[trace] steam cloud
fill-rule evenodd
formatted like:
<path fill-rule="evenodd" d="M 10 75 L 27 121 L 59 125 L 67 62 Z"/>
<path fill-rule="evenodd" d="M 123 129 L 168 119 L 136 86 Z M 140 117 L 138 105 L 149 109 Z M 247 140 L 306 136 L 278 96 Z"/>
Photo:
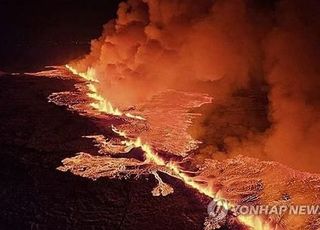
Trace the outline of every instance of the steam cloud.
<path fill-rule="evenodd" d="M 244 136 L 241 141 L 243 151 L 254 151 L 256 156 L 286 163 L 296 168 L 320 173 L 318 152 L 320 145 L 320 93 L 319 89 L 320 63 L 320 48 L 319 44 L 320 32 L 320 8 L 317 0 L 287 0 L 258 2 L 253 0 L 170 0 L 130 0 L 119 5 L 118 18 L 107 23 L 104 27 L 102 36 L 92 42 L 90 54 L 80 60 L 73 61 L 72 65 L 80 71 L 85 71 L 90 67 L 94 68 L 101 83 L 100 91 L 117 106 L 130 106 L 143 101 L 162 90 L 170 88 L 198 91 L 203 89 L 198 82 L 221 83 L 218 92 L 212 92 L 213 96 L 219 92 L 226 99 L 222 102 L 228 104 L 231 95 L 238 90 L 250 87 L 250 82 L 266 82 L 268 90 L 270 128 L 258 134 Z M 236 145 L 229 141 L 230 152 L 237 150 Z"/>

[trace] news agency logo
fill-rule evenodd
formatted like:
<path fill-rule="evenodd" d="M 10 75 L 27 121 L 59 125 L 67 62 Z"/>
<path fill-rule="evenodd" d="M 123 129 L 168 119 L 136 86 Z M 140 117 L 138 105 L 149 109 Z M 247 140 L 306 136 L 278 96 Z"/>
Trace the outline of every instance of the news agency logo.
<path fill-rule="evenodd" d="M 219 200 L 215 199 L 214 198 L 209 204 L 207 208 L 208 216 L 205 221 L 204 225 L 205 227 L 204 229 L 206 230 L 219 229 L 220 227 L 225 225 L 227 221 L 228 211 L 228 209 L 226 205 L 228 204 L 226 200 L 220 199 Z"/>
<path fill-rule="evenodd" d="M 285 205 L 237 205 L 233 206 L 227 201 L 223 199 L 219 200 L 213 200 L 208 204 L 207 211 L 209 216 L 216 219 L 220 221 L 226 221 L 227 214 L 229 213 L 234 216 L 245 215 L 282 215 L 286 214 L 291 215 L 320 215 L 320 204 L 315 204 L 303 205 L 305 204 L 295 205 L 291 204 Z"/>
<path fill-rule="evenodd" d="M 251 206 L 241 205 L 235 206 L 232 210 L 235 214 L 236 215 L 282 215 L 286 214 L 291 215 L 319 215 L 320 213 L 320 205 L 316 204 L 314 205 L 259 205 Z"/>
<path fill-rule="evenodd" d="M 209 204 L 207 208 L 207 212 L 209 216 L 209 218 L 214 219 L 220 226 L 226 223 L 228 212 L 228 205 L 229 205 L 228 201 L 227 201 L 223 199 L 218 199 L 220 200 L 212 200 Z"/>

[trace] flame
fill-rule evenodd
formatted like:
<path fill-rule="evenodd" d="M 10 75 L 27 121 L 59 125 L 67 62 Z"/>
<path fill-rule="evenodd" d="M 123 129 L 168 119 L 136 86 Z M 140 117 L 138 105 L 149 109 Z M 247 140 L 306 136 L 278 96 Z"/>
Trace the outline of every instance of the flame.
<path fill-rule="evenodd" d="M 94 68 L 90 67 L 88 68 L 86 72 L 79 72 L 74 68 L 68 65 L 65 65 L 66 68 L 75 75 L 77 75 L 83 78 L 88 81 L 95 82 L 99 82 L 97 78 L 96 77 L 96 72 Z"/>
<path fill-rule="evenodd" d="M 129 146 L 133 146 L 137 148 L 141 148 L 144 151 L 148 162 L 152 162 L 156 164 L 157 165 L 161 166 L 165 166 L 166 164 L 164 160 L 152 151 L 151 146 L 142 143 L 141 138 L 138 137 L 135 141 L 129 140 L 131 141 L 124 141 L 124 144 L 129 147 Z"/>
<path fill-rule="evenodd" d="M 130 118 L 138 119 L 140 120 L 144 120 L 146 119 L 138 115 L 134 115 L 130 113 L 126 113 L 125 115 Z"/>
<path fill-rule="evenodd" d="M 151 162 L 159 166 L 163 166 L 168 170 L 168 174 L 182 180 L 185 184 L 203 194 L 211 198 L 218 203 L 216 205 L 222 205 L 226 210 L 230 210 L 234 205 L 226 202 L 219 203 L 218 200 L 224 199 L 221 194 L 212 190 L 212 188 L 203 185 L 196 182 L 193 178 L 182 172 L 180 167 L 176 163 L 172 162 L 167 162 L 152 150 L 151 146 L 144 144 L 141 140 L 141 138 L 137 138 L 135 141 L 129 140 L 131 141 L 122 141 L 127 146 L 133 146 L 137 148 L 141 148 L 145 153 L 146 158 L 147 162 Z M 237 217 L 241 223 L 252 229 L 261 230 L 267 230 L 272 229 L 268 223 L 258 216 L 241 215 Z M 125 138 L 128 138 L 125 132 L 119 130 L 112 126 L 112 130 L 119 135 Z"/>
<path fill-rule="evenodd" d="M 185 174 L 177 164 L 173 162 L 167 162 L 163 159 L 157 154 L 153 151 L 150 145 L 143 143 L 140 137 L 135 140 L 126 140 L 122 142 L 128 147 L 141 148 L 144 152 L 146 157 L 146 161 L 163 167 L 168 170 L 167 173 L 172 176 L 178 178 L 183 181 L 186 185 L 211 198 L 216 202 L 224 198 L 217 192 L 213 191 L 211 187 L 202 185 L 186 174 Z M 88 81 L 87 87 L 90 92 L 86 95 L 96 101 L 90 104 L 90 105 L 97 110 L 101 112 L 110 114 L 118 116 L 124 115 L 131 118 L 140 119 L 145 119 L 142 117 L 138 116 L 127 113 L 123 114 L 119 109 L 113 107 L 111 103 L 104 98 L 98 91 L 96 87 L 93 83 L 100 83 L 96 77 L 96 71 L 92 68 L 88 68 L 87 72 L 79 72 L 75 69 L 68 65 L 64 66 L 72 72 L 72 73 L 81 77 Z M 260 230 L 265 230 L 272 229 L 266 221 L 261 218 L 257 216 L 246 216 L 242 215 L 238 216 L 238 220 L 242 223 L 250 228 Z M 119 130 L 112 126 L 112 130 L 119 135 L 127 139 L 127 134 L 123 131 Z M 216 203 L 221 206 L 222 204 L 225 209 L 229 210 L 235 205 L 224 202 L 220 203 Z"/>
<path fill-rule="evenodd" d="M 130 118 L 142 120 L 146 120 L 143 117 L 136 115 L 135 115 L 128 113 L 122 113 L 119 109 L 112 106 L 111 102 L 107 101 L 99 92 L 97 88 L 94 84 L 94 83 L 98 85 L 99 81 L 97 78 L 96 72 L 94 68 L 90 67 L 88 68 L 86 72 L 79 72 L 74 68 L 68 65 L 64 65 L 69 71 L 75 75 L 77 75 L 84 79 L 88 81 L 87 88 L 90 93 L 87 93 L 87 96 L 95 101 L 95 102 L 90 103 L 90 106 L 96 110 L 102 113 L 111 114 L 116 116 L 120 116 L 124 115 Z"/>
<path fill-rule="evenodd" d="M 128 138 L 127 137 L 127 135 L 125 131 L 122 131 L 117 129 L 112 125 L 111 124 L 112 131 L 122 137 Z"/>
<path fill-rule="evenodd" d="M 96 101 L 91 103 L 90 102 L 90 106 L 99 111 L 103 113 L 112 114 L 112 115 L 121 116 L 122 114 L 119 109 L 113 107 L 112 104 L 99 94 L 95 86 L 91 83 L 90 82 L 87 86 L 90 92 L 91 93 L 87 93 L 87 96 Z"/>
<path fill-rule="evenodd" d="M 135 147 L 140 148 L 145 152 L 147 160 L 152 162 L 160 166 L 164 166 L 169 170 L 169 174 L 178 178 L 182 180 L 185 184 L 203 194 L 211 198 L 218 203 L 216 205 L 222 205 L 224 209 L 229 210 L 235 205 L 225 202 L 219 203 L 218 200 L 224 199 L 219 193 L 214 191 L 209 187 L 204 186 L 196 181 L 191 177 L 182 172 L 179 166 L 177 166 L 174 162 L 170 162 L 166 163 L 161 157 L 152 151 L 152 148 L 148 145 L 142 143 L 140 138 L 137 138 L 137 140 L 133 142 L 131 141 L 125 143 L 129 146 L 133 144 Z M 250 228 L 258 230 L 267 230 L 271 229 L 268 223 L 261 218 L 257 216 L 251 216 L 239 215 L 238 220 L 243 224 Z"/>
<path fill-rule="evenodd" d="M 262 217 L 251 215 L 239 215 L 238 218 L 239 221 L 250 229 L 261 230 L 268 230 L 272 229 L 276 230 L 280 230 L 283 228 L 279 228 L 270 226 L 270 224 L 261 218 Z"/>

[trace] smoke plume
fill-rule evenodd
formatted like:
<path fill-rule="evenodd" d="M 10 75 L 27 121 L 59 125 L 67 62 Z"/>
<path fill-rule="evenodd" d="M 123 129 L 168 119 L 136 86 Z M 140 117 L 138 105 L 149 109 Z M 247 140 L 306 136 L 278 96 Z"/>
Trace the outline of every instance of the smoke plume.
<path fill-rule="evenodd" d="M 78 69 L 85 71 L 88 66 L 95 68 L 102 83 L 106 95 L 113 103 L 130 105 L 145 99 L 163 89 L 180 87 L 191 88 L 195 80 L 215 80 L 223 78 L 230 79 L 230 86 L 246 85 L 249 71 L 254 65 L 258 55 L 257 40 L 254 35 L 254 28 L 247 19 L 246 2 L 241 0 L 221 1 L 201 0 L 196 3 L 191 0 L 151 0 L 147 1 L 137 0 L 130 0 L 126 3 L 121 3 L 118 10 L 118 18 L 106 24 L 102 35 L 99 39 L 92 42 L 91 52 L 87 57 L 73 65 Z"/>
<path fill-rule="evenodd" d="M 212 152 L 212 158 L 222 153 L 229 155 L 241 153 L 265 159 L 279 161 L 299 169 L 319 172 L 320 159 L 318 154 L 320 135 L 319 97 L 320 51 L 319 41 L 320 35 L 320 8 L 317 0 L 286 0 L 272 1 L 236 0 L 200 0 L 196 2 L 191 0 L 129 0 L 119 5 L 118 18 L 104 25 L 102 37 L 92 41 L 90 54 L 70 64 L 80 71 L 85 71 L 89 68 L 95 68 L 99 80 L 101 93 L 118 107 L 128 107 L 144 101 L 165 89 L 184 89 L 192 91 L 207 91 L 216 98 L 214 110 L 204 108 L 205 115 L 201 123 L 195 127 L 197 136 L 209 145 L 202 152 Z M 259 115 L 250 112 L 252 101 L 244 100 L 237 104 L 243 113 L 238 114 L 236 119 L 239 125 L 231 126 L 232 132 L 227 132 L 230 128 L 230 121 L 223 115 L 219 116 L 218 122 L 210 123 L 218 108 L 233 106 L 236 96 L 243 90 L 265 95 L 266 100 L 259 100 L 265 114 L 266 121 L 259 120 Z M 221 123 L 229 125 L 226 130 Z M 216 137 L 214 133 L 218 133 L 220 137 Z"/>
<path fill-rule="evenodd" d="M 270 154 L 272 159 L 278 160 L 282 162 L 286 162 L 293 167 L 302 169 L 306 168 L 312 171 L 319 171 L 320 109 L 320 65 L 319 67 L 320 53 L 319 39 L 320 37 L 320 10 L 318 1 L 288 1 L 280 2 L 277 12 L 277 23 L 270 35 L 266 45 L 266 52 L 267 60 L 266 64 L 267 74 L 267 79 L 271 89 L 269 96 L 270 104 L 270 118 L 273 125 L 268 135 L 266 145 L 266 152 Z"/>

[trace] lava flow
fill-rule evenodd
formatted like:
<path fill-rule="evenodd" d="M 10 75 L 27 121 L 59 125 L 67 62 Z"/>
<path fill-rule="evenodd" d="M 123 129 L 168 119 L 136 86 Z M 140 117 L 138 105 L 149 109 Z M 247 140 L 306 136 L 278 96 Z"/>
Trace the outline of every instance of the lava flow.
<path fill-rule="evenodd" d="M 172 161 L 167 161 L 160 156 L 155 152 L 153 150 L 151 146 L 147 144 L 142 142 L 140 136 L 133 140 L 128 137 L 125 131 L 116 129 L 115 127 L 111 127 L 113 131 L 120 136 L 125 139 L 122 143 L 129 148 L 140 148 L 145 154 L 145 163 L 155 165 L 161 168 L 160 172 L 161 171 L 169 175 L 179 179 L 186 185 L 194 189 L 200 193 L 205 195 L 213 199 L 218 205 L 222 205 L 224 209 L 229 210 L 235 205 L 230 202 L 226 203 L 227 202 L 219 203 L 219 200 L 226 200 L 222 195 L 215 191 L 212 187 L 204 186 L 200 183 L 196 181 L 193 177 L 187 175 L 181 167 L 176 163 Z M 95 86 L 91 81 L 92 81 L 98 84 L 98 81 L 96 81 L 95 72 L 91 68 L 85 73 L 79 73 L 73 68 L 67 65 L 66 66 L 72 73 L 81 77 L 88 81 L 87 85 L 88 89 L 91 93 L 88 93 L 87 96 L 96 101 L 90 104 L 94 109 L 95 109 L 102 113 L 106 113 L 118 116 L 124 115 L 120 111 L 112 106 L 99 92 Z M 271 229 L 268 223 L 261 218 L 257 216 L 247 216 L 241 215 L 237 217 L 239 221 L 248 227 L 260 230 Z M 159 186 L 164 185 L 161 179 L 154 171 L 155 176 L 159 182 Z M 165 193 L 165 195 L 169 194 L 173 191 L 170 186 L 169 192 Z M 130 118 L 130 115 L 126 114 L 124 114 Z M 132 117 L 142 119 L 141 117 Z"/>
<path fill-rule="evenodd" d="M 90 106 L 102 113 L 111 114 L 111 115 L 120 116 L 124 115 L 131 118 L 144 120 L 144 118 L 140 116 L 136 115 L 133 115 L 129 113 L 123 113 L 117 108 L 116 108 L 107 100 L 101 95 L 99 93 L 95 85 L 95 84 L 99 83 L 98 79 L 96 77 L 96 73 L 94 69 L 92 68 L 87 68 L 89 69 L 85 72 L 79 72 L 75 69 L 72 67 L 68 65 L 64 66 L 71 71 L 73 74 L 77 75 L 84 79 L 88 81 L 87 85 L 87 89 L 91 92 L 86 95 L 96 101 L 90 104 Z"/>
<path fill-rule="evenodd" d="M 203 186 L 199 183 L 198 183 L 191 177 L 184 173 L 182 169 L 174 162 L 167 162 L 152 150 L 151 146 L 142 143 L 140 137 L 134 141 L 123 141 L 128 146 L 133 146 L 136 148 L 140 148 L 144 151 L 146 156 L 146 160 L 155 164 L 159 166 L 164 166 L 169 171 L 163 171 L 169 175 L 179 179 L 183 181 L 186 185 L 207 196 L 211 198 L 215 201 L 217 205 L 222 205 L 225 210 L 231 210 L 234 205 L 228 202 L 224 202 L 220 203 L 219 200 L 225 200 L 225 198 L 221 196 L 218 192 L 213 191 L 212 188 Z M 239 215 L 238 220 L 248 227 L 259 230 L 263 230 L 272 229 L 266 221 L 261 218 L 257 216 L 249 216 Z M 116 133 L 125 137 L 126 137 L 124 132 L 113 129 Z"/>
<path fill-rule="evenodd" d="M 96 102 L 90 104 L 92 107 L 101 112 L 104 113 L 113 114 L 111 115 L 121 116 L 122 114 L 119 110 L 119 109 L 113 107 L 111 103 L 105 99 L 99 94 L 97 89 L 94 83 L 98 83 L 99 82 L 96 77 L 95 71 L 93 68 L 89 68 L 86 72 L 79 72 L 75 69 L 68 65 L 66 65 L 66 68 L 70 70 L 73 74 L 77 75 L 84 79 L 88 81 L 87 86 L 88 90 L 91 92 L 86 95 L 89 97 L 95 100 Z"/>

